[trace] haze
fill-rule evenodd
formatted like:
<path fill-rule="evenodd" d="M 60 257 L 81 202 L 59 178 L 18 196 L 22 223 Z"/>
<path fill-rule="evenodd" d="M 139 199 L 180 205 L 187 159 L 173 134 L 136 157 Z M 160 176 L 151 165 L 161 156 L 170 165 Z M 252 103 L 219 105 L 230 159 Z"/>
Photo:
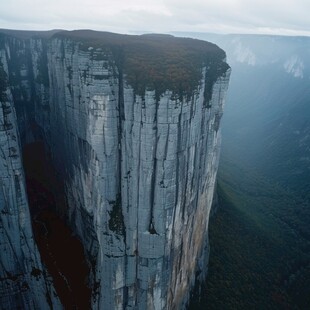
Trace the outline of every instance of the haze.
<path fill-rule="evenodd" d="M 255 33 L 293 35 L 310 35 L 310 20 L 308 14 L 310 10 L 310 2 L 306 0 L 288 0 L 284 2 L 279 0 L 270 1 L 264 0 L 218 0 L 214 1 L 196 0 L 134 0 L 130 1 L 118 0 L 91 0 L 87 1 L 77 0 L 12 0 L 0 2 L 0 28 L 44 30 L 53 29 L 77 29 L 86 28 L 125 33 L 148 32 L 190 31 L 224 33 Z"/>

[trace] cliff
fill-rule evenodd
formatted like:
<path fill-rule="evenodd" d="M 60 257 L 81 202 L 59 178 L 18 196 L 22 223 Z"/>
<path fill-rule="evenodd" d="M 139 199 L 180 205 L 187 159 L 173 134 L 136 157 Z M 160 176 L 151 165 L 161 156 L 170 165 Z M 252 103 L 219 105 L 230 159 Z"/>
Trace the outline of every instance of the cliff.
<path fill-rule="evenodd" d="M 19 188 L 25 188 L 20 158 L 19 135 L 22 145 L 38 140 L 44 141 L 54 165 L 61 178 L 66 196 L 67 208 L 58 212 L 64 215 L 82 242 L 92 271 L 89 282 L 93 290 L 92 309 L 184 309 L 196 277 L 201 279 L 205 276 L 208 256 L 207 233 L 209 216 L 217 170 L 220 144 L 219 125 L 230 72 L 225 60 L 225 53 L 213 44 L 196 40 L 157 35 L 137 36 L 126 36 L 88 31 L 25 34 L 12 32 L 2 34 L 0 47 L 3 79 L 8 87 L 1 95 L 2 109 L 8 104 L 17 114 L 12 113 L 11 130 L 15 132 L 15 148 L 19 164 L 14 173 L 20 175 Z M 24 222 L 20 222 L 17 216 L 12 217 L 13 227 L 2 229 L 0 245 L 5 245 L 10 238 L 16 238 L 23 224 L 27 226 L 26 242 L 38 259 L 38 253 L 33 242 L 26 193 L 22 191 Z M 16 177 L 9 171 L 3 197 L 16 197 Z M 16 244 L 0 260 L 11 262 L 13 274 L 16 258 L 10 256 L 20 247 Z M 4 143 L 1 149 L 9 154 L 0 158 L 4 172 L 13 146 Z M 34 291 L 43 301 L 45 294 L 41 286 L 41 294 L 30 284 L 27 297 L 32 299 Z M 13 207 L 21 212 L 21 202 L 11 202 Z M 2 135 L 7 140 L 11 133 L 3 127 Z M 26 259 L 23 275 L 31 265 Z M 12 294 L 3 286 L 1 291 L 6 295 Z M 22 306 L 24 301 L 15 301 Z M 59 304 L 53 300 L 56 309 Z M 5 206 L 6 202 L 2 199 L 1 204 Z"/>
<path fill-rule="evenodd" d="M 39 253 L 33 239 L 29 209 L 26 191 L 24 174 L 21 155 L 20 138 L 17 123 L 17 119 L 12 95 L 9 84 L 7 80 L 8 64 L 5 52 L 2 48 L 0 55 L 1 60 L 0 73 L 0 99 L 1 103 L 0 112 L 0 211 L 0 309 L 48 309 L 52 307 L 55 309 L 61 309 L 61 305 L 57 297 L 52 284 L 52 280 L 48 275 L 42 265 Z"/>

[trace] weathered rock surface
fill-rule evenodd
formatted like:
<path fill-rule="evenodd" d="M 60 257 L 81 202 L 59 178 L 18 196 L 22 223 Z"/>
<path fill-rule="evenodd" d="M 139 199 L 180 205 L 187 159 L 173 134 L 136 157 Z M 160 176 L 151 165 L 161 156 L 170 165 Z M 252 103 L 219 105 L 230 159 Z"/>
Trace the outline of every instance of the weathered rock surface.
<path fill-rule="evenodd" d="M 30 216 L 25 187 L 25 182 L 21 156 L 19 134 L 17 127 L 14 103 L 10 89 L 5 84 L 3 79 L 1 83 L 0 132 L 0 309 L 48 309 L 52 307 L 54 309 L 61 309 L 61 305 L 55 293 L 52 283 L 52 279 L 49 278 L 41 263 L 40 256 L 34 241 L 32 232 Z M 8 71 L 8 65 L 6 56 L 2 49 L 0 56 L 1 56 L 2 70 Z"/>
<path fill-rule="evenodd" d="M 67 215 L 73 228 L 83 242 L 93 273 L 91 281 L 93 289 L 93 309 L 184 309 L 197 274 L 200 279 L 205 276 L 208 256 L 207 237 L 208 222 L 217 170 L 220 144 L 219 124 L 222 113 L 230 72 L 222 56 L 219 65 L 200 64 L 200 78 L 191 93 L 183 96 L 169 89 L 160 93 L 147 87 L 143 93 L 128 83 L 130 71 L 124 73 L 113 50 L 81 43 L 77 38 L 57 36 L 48 38 L 17 39 L 5 35 L 0 49 L 3 68 L 8 76 L 9 86 L 7 91 L 8 99 L 2 102 L 1 156 L 0 160 L 2 189 L 0 199 L 1 217 L 11 221 L 8 225 L 2 221 L 0 246 L 6 249 L 11 239 L 18 239 L 9 250 L 1 251 L 1 260 L 9 266 L 5 268 L 13 274 L 19 273 L 16 258 L 22 256 L 17 251 L 24 251 L 23 274 L 33 265 L 38 269 L 43 270 L 33 241 L 19 149 L 19 133 L 22 145 L 40 137 L 46 143 L 56 168 L 63 179 L 67 198 L 67 209 L 59 212 Z M 48 284 L 41 285 L 33 279 L 29 284 L 29 298 L 42 297 L 52 289 Z M 14 295 L 4 284 L 0 290 L 8 297 L 1 303 L 8 304 L 13 301 Z M 10 115 L 11 129 L 7 129 L 5 115 Z M 57 309 L 57 299 L 51 301 Z M 35 130 L 28 125 L 35 122 Z M 9 107 L 13 113 L 5 114 Z M 17 303 L 27 304 L 27 299 Z M 14 113 L 14 104 L 17 111 L 17 118 Z M 49 282 L 41 276 L 41 281 Z"/>

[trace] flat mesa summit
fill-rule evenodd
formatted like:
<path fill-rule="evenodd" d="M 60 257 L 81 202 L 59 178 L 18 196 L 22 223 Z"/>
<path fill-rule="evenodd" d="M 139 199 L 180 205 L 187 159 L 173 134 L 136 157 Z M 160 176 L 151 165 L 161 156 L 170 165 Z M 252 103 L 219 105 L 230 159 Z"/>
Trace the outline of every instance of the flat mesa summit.
<path fill-rule="evenodd" d="M 33 206 L 28 203 L 22 152 L 27 145 L 28 156 L 33 144 L 43 144 L 45 151 L 45 160 L 55 171 L 53 188 L 61 188 L 55 195 L 55 205 L 50 208 L 59 214 L 81 241 L 90 271 L 86 282 L 91 291 L 91 309 L 186 309 L 193 284 L 205 278 L 208 258 L 208 223 L 218 165 L 220 142 L 219 127 L 231 70 L 225 61 L 225 53 L 214 44 L 197 40 L 156 34 L 150 35 L 132 36 L 86 30 L 38 32 L 0 30 L 0 261 L 0 308 L 47 309 L 62 309 L 64 304 L 57 284 L 38 250 L 33 237 L 30 213 L 40 212 L 40 205 Z M 63 203 L 57 204 L 59 192 L 63 193 Z M 78 302 L 73 300 L 71 306 L 79 307 Z"/>

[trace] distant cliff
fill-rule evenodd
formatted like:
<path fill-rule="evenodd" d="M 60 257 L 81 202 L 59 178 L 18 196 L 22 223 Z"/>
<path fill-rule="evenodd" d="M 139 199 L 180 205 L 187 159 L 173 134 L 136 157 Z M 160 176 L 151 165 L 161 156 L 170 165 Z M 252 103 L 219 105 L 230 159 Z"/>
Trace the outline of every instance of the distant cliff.
<path fill-rule="evenodd" d="M 310 141 L 310 98 L 309 80 L 310 76 L 310 37 L 275 36 L 267 35 L 218 35 L 187 33 L 181 35 L 187 35 L 214 42 L 226 51 L 229 62 L 234 69 L 230 79 L 229 95 L 227 99 L 228 104 L 222 126 L 224 146 L 223 152 L 229 158 L 260 170 L 267 176 L 310 200 L 310 153 L 309 149 Z"/>
<path fill-rule="evenodd" d="M 37 140 L 43 140 L 62 179 L 67 201 L 67 209 L 58 211 L 67 216 L 71 226 L 83 243 L 92 272 L 90 281 L 93 291 L 92 305 L 94 309 L 184 309 L 196 276 L 199 280 L 205 276 L 208 256 L 207 229 L 217 170 L 220 144 L 219 126 L 230 73 L 223 51 L 213 44 L 197 40 L 158 35 L 127 36 L 89 31 L 38 33 L 4 31 L 0 36 L 1 153 L 0 162 L 1 175 L 0 204 L 0 256 L 4 266 L 0 271 L 0 304 L 8 308 L 17 307 L 45 309 L 44 302 L 59 309 L 59 301 L 51 292 L 53 287 L 41 264 L 32 235 L 21 157 L 21 146 Z M 24 298 L 17 299 L 15 294 L 20 294 Z"/>

